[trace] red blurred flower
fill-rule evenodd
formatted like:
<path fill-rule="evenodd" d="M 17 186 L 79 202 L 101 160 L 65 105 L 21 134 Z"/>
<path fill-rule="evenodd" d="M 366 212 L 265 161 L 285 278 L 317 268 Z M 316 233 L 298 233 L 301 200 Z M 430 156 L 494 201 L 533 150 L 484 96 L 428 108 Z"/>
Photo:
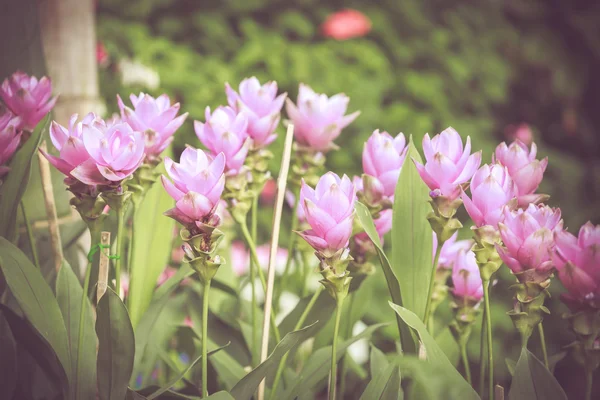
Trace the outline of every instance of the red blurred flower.
<path fill-rule="evenodd" d="M 96 48 L 96 57 L 98 65 L 102 67 L 106 67 L 109 63 L 110 58 L 108 52 L 102 42 L 98 42 Z"/>
<path fill-rule="evenodd" d="M 528 146 L 530 146 L 533 141 L 533 134 L 531 129 L 529 125 L 525 123 L 522 123 L 517 125 L 508 125 L 505 129 L 504 133 L 507 140 L 513 141 L 517 139 L 519 140 Z"/>
<path fill-rule="evenodd" d="M 322 25 L 321 28 L 323 35 L 338 40 L 344 40 L 356 37 L 365 36 L 371 29 L 371 20 L 359 11 L 350 9 L 345 10 L 339 11 L 330 15 Z"/>
<path fill-rule="evenodd" d="M 272 205 L 274 203 L 277 187 L 276 181 L 274 179 L 270 179 L 265 182 L 264 187 L 259 197 L 262 204 L 268 205 Z"/>

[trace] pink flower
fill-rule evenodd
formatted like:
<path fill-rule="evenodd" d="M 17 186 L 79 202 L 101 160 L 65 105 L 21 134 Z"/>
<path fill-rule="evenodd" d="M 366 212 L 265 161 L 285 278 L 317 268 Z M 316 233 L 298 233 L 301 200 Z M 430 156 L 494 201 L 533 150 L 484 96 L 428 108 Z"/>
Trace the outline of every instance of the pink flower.
<path fill-rule="evenodd" d="M 317 251 L 331 254 L 348 246 L 349 239 L 352 233 L 352 227 L 356 195 L 354 186 L 346 175 L 341 178 L 333 172 L 329 172 L 322 176 L 314 190 L 303 181 L 300 196 L 300 204 L 303 208 L 308 224 L 313 228 L 299 233 Z"/>
<path fill-rule="evenodd" d="M 213 157 L 222 152 L 225 156 L 227 169 L 228 173 L 234 174 L 238 172 L 245 160 L 252 142 L 247 133 L 248 121 L 244 113 L 237 113 L 230 107 L 226 107 L 220 106 L 211 114 L 210 106 L 206 108 L 205 113 L 206 123 L 202 123 L 198 121 L 194 121 L 194 126 L 196 134 L 199 139 L 211 152 Z"/>
<path fill-rule="evenodd" d="M 529 125 L 525 123 L 523 123 L 516 125 L 510 125 L 506 127 L 505 132 L 505 136 L 509 141 L 519 140 L 528 146 L 532 144 L 533 140 L 533 134 L 531 129 Z"/>
<path fill-rule="evenodd" d="M 371 29 L 371 23 L 370 19 L 360 12 L 352 9 L 347 9 L 331 14 L 321 26 L 324 36 L 333 38 L 337 40 L 345 40 L 351 38 L 365 36 Z"/>
<path fill-rule="evenodd" d="M 98 42 L 96 46 L 96 59 L 99 66 L 104 67 L 108 66 L 108 65 L 110 61 L 110 56 L 106 48 L 102 42 Z"/>
<path fill-rule="evenodd" d="M 287 113 L 294 126 L 294 132 L 297 142 L 302 145 L 313 149 L 317 151 L 328 151 L 336 146 L 332 143 L 340 134 L 343 128 L 349 125 L 360 113 L 358 111 L 348 115 L 344 115 L 347 109 L 349 98 L 343 94 L 337 94 L 329 98 L 324 94 L 317 94 L 311 88 L 301 83 L 299 87 L 299 92 L 296 105 L 288 98 L 286 101 L 286 107 Z"/>
<path fill-rule="evenodd" d="M 578 237 L 562 229 L 554 233 L 556 247 L 553 256 L 553 261 L 561 281 L 569 293 L 562 296 L 564 301 L 572 308 L 586 304 L 595 308 L 600 308 L 600 225 L 594 226 L 590 221 L 581 227 Z"/>
<path fill-rule="evenodd" d="M 32 131 L 35 127 L 55 105 L 57 97 L 51 98 L 52 92 L 52 87 L 50 79 L 46 77 L 42 77 L 39 81 L 36 77 L 30 76 L 21 71 L 17 71 L 10 77 L 4 80 L 0 89 L 0 96 L 8 108 L 16 115 L 21 117 L 24 129 Z"/>
<path fill-rule="evenodd" d="M 0 106 L 0 179 L 9 171 L 8 163 L 19 146 L 22 133 L 19 129 L 21 122 L 21 118 L 16 116 L 6 108 Z"/>
<path fill-rule="evenodd" d="M 456 130 L 450 127 L 431 139 L 427 133 L 424 137 L 422 143 L 426 163 L 423 165 L 413 160 L 422 179 L 433 192 L 438 196 L 442 195 L 452 200 L 456 199 L 460 194 L 461 187 L 468 182 L 480 166 L 481 160 L 481 151 L 470 155 L 471 148 L 470 137 L 467 137 L 464 149 L 461 137 Z"/>
<path fill-rule="evenodd" d="M 214 219 L 214 214 L 224 188 L 225 182 L 224 170 L 225 166 L 225 157 L 223 153 L 219 153 L 214 159 L 202 151 L 187 147 L 182 153 L 180 164 L 176 163 L 170 158 L 165 158 L 165 166 L 167 173 L 173 181 L 168 180 L 163 174 L 162 182 L 165 189 L 176 202 L 176 206 L 165 214 L 191 229 L 200 224 L 210 224 L 214 226 L 218 225 L 218 218 Z"/>
<path fill-rule="evenodd" d="M 256 76 L 242 80 L 239 86 L 239 95 L 227 82 L 225 86 L 229 106 L 238 112 L 243 112 L 246 116 L 248 120 L 248 134 L 253 140 L 253 147 L 258 148 L 264 147 L 276 139 L 275 131 L 280 121 L 280 112 L 287 95 L 285 92 L 277 97 L 277 83 L 273 81 L 268 82 L 261 86 Z"/>
<path fill-rule="evenodd" d="M 260 199 L 261 203 L 268 205 L 272 205 L 274 202 L 277 190 L 277 182 L 273 179 L 268 179 L 265 183 L 263 189 L 260 194 Z"/>
<path fill-rule="evenodd" d="M 158 278 L 157 281 L 157 286 L 161 286 L 162 285 L 169 279 L 177 273 L 177 269 L 169 266 L 167 266 L 161 273 Z"/>
<path fill-rule="evenodd" d="M 404 135 L 400 133 L 394 138 L 386 132 L 381 133 L 376 129 L 364 145 L 362 156 L 363 172 L 378 179 L 383 186 L 385 195 L 391 198 L 393 197 L 395 189 L 408 149 Z"/>
<path fill-rule="evenodd" d="M 121 98 L 117 94 L 118 104 L 120 109 L 122 120 L 127 123 L 135 130 L 143 133 L 145 138 L 145 151 L 147 159 L 151 160 L 157 158 L 168 145 L 172 142 L 174 133 L 183 123 L 187 117 L 187 113 L 181 115 L 176 117 L 180 107 L 179 103 L 171 105 L 169 97 L 165 94 L 161 95 L 156 99 L 149 95 L 141 92 L 137 97 L 133 94 L 129 96 L 134 109 L 125 106 Z"/>
<path fill-rule="evenodd" d="M 479 268 L 476 261 L 475 254 L 471 251 L 466 251 L 462 249 L 457 253 L 452 270 L 453 293 L 455 297 L 472 299 L 478 302 L 483 296 L 483 288 Z"/>
<path fill-rule="evenodd" d="M 455 232 L 442 246 L 438 262 L 437 268 L 442 269 L 452 269 L 457 255 L 462 250 L 469 252 L 473 245 L 473 240 L 457 240 L 458 232 Z M 437 235 L 433 233 L 433 257 L 434 259 L 437 247 Z"/>
<path fill-rule="evenodd" d="M 469 198 L 464 191 L 461 197 L 464 203 L 465 208 L 477 227 L 485 225 L 497 226 L 503 217 L 503 209 L 516 195 L 516 189 L 506 167 L 499 164 L 486 165 L 484 165 L 476 172 L 471 181 L 470 187 L 472 198 Z"/>
<path fill-rule="evenodd" d="M 497 250 L 504 263 L 510 268 L 513 273 L 519 273 L 529 270 L 535 270 L 538 276 L 546 279 L 552 271 L 553 265 L 551 258 L 554 248 L 554 242 L 553 233 L 562 230 L 561 209 L 554 209 L 547 206 L 530 204 L 526 210 L 520 209 L 512 212 L 505 208 L 504 213 L 504 221 L 498 224 L 501 237 L 505 247 L 497 245 Z"/>
<path fill-rule="evenodd" d="M 247 273 L 250 267 L 250 256 L 248 251 L 243 243 L 239 241 L 232 242 L 230 251 L 232 267 L 236 276 L 241 276 Z M 267 271 L 270 255 L 270 245 L 268 242 L 257 247 L 256 250 L 260 267 Z M 281 248 L 277 248 L 275 263 L 276 274 L 280 275 L 284 272 L 287 261 L 288 255 L 287 249 Z"/>
<path fill-rule="evenodd" d="M 519 201 L 519 205 L 528 205 L 536 200 L 537 195 L 533 194 L 537 189 L 543 177 L 543 175 L 548 163 L 547 157 L 540 161 L 536 159 L 537 147 L 533 142 L 530 151 L 524 143 L 517 139 L 507 147 L 505 142 L 498 145 L 495 151 L 494 159 L 503 165 L 507 167 L 510 175 L 517 188 L 517 192 Z"/>
<path fill-rule="evenodd" d="M 109 125 L 91 112 L 81 122 L 77 123 L 78 114 L 74 114 L 69 121 L 69 130 L 53 121 L 50 131 L 51 140 L 56 148 L 60 153 L 59 157 L 44 153 L 49 162 L 65 175 L 74 178 L 87 185 L 105 185 L 118 184 L 133 173 L 140 165 L 144 157 L 144 151 L 143 138 L 140 132 L 133 131 L 129 125 L 125 123 Z"/>

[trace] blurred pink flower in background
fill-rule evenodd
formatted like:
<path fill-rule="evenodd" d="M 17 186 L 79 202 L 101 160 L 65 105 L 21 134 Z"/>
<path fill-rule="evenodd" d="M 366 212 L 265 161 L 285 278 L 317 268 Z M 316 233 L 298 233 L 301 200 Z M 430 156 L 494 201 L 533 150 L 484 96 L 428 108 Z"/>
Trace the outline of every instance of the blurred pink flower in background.
<path fill-rule="evenodd" d="M 277 188 L 277 182 L 273 179 L 268 179 L 265 183 L 263 189 L 260 194 L 259 198 L 261 203 L 265 205 L 272 205 L 275 199 Z"/>
<path fill-rule="evenodd" d="M 110 56 L 106 48 L 102 42 L 97 42 L 96 49 L 96 58 L 98 65 L 104 68 L 105 67 L 110 63 Z"/>
<path fill-rule="evenodd" d="M 509 145 L 504 142 L 498 145 L 492 159 L 507 167 L 509 173 L 516 187 L 518 196 L 519 206 L 525 207 L 530 203 L 535 203 L 541 196 L 545 197 L 545 195 L 538 195 L 534 194 L 543 178 L 548 162 L 547 157 L 542 160 L 536 160 L 537 150 L 535 143 L 531 143 L 531 149 L 528 149 L 527 145 L 518 139 Z"/>
<path fill-rule="evenodd" d="M 532 144 L 533 140 L 533 134 L 531 129 L 529 125 L 525 123 L 523 123 L 516 125 L 510 125 L 505 128 L 504 133 L 506 139 L 510 141 L 519 140 L 528 146 Z"/>
<path fill-rule="evenodd" d="M 232 268 L 234 272 L 238 277 L 248 273 L 250 266 L 250 255 L 245 245 L 240 241 L 234 241 L 231 245 L 230 252 Z M 268 242 L 257 247 L 256 250 L 260 267 L 267 271 L 270 255 L 270 245 Z M 283 274 L 287 262 L 288 254 L 287 249 L 279 247 L 276 253 L 275 265 L 276 273 L 277 275 Z"/>
<path fill-rule="evenodd" d="M 276 82 L 270 81 L 262 85 L 255 76 L 243 80 L 239 86 L 239 93 L 232 89 L 228 83 L 225 84 L 226 92 L 229 106 L 238 112 L 243 112 L 248 120 L 248 134 L 253 140 L 253 148 L 259 148 L 263 147 L 274 141 L 277 137 L 275 132 L 280 120 L 280 113 L 287 94 L 285 93 L 277 96 L 278 87 Z"/>
<path fill-rule="evenodd" d="M 9 171 L 8 163 L 19 146 L 22 132 L 17 129 L 21 123 L 21 118 L 16 116 L 6 108 L 5 108 L 0 105 L 0 179 Z"/>
<path fill-rule="evenodd" d="M 478 302 L 483 296 L 483 288 L 479 268 L 477 264 L 474 252 L 461 249 L 457 254 L 452 267 L 452 277 L 453 287 L 452 292 L 454 296 L 461 298 L 472 299 Z"/>
<path fill-rule="evenodd" d="M 227 169 L 228 173 L 236 174 L 243 165 L 249 150 L 252 144 L 252 140 L 248 135 L 247 129 L 248 123 L 246 116 L 242 113 L 237 113 L 233 108 L 220 106 L 211 113 L 210 107 L 205 108 L 205 114 L 206 122 L 194 121 L 194 128 L 197 136 L 204 146 L 206 146 L 211 152 L 213 157 L 222 152 L 225 156 Z"/>
<path fill-rule="evenodd" d="M 458 232 L 456 232 L 443 244 L 438 261 L 437 268 L 444 269 L 452 269 L 457 255 L 462 250 L 469 251 L 474 244 L 473 240 L 457 240 Z M 437 239 L 437 235 L 433 232 L 433 253 L 432 258 L 434 259 L 438 244 Z"/>
<path fill-rule="evenodd" d="M 172 105 L 168 96 L 164 94 L 156 98 L 142 92 L 138 96 L 131 94 L 130 99 L 133 109 L 125 105 L 119 95 L 117 95 L 117 100 L 121 115 L 122 120 L 130 125 L 135 130 L 143 133 L 145 141 L 145 148 L 146 158 L 150 160 L 156 159 L 168 145 L 172 142 L 174 133 L 184 122 L 189 113 L 185 113 L 177 117 L 180 108 L 180 104 L 176 103 Z"/>
<path fill-rule="evenodd" d="M 407 152 L 406 140 L 403 134 L 399 133 L 395 138 L 385 131 L 380 133 L 379 130 L 375 130 L 364 145 L 362 156 L 363 173 L 376 177 L 383 186 L 383 195 L 393 198 L 396 186 Z"/>
<path fill-rule="evenodd" d="M 584 304 L 600 310 L 600 225 L 594 226 L 590 221 L 580 228 L 578 237 L 564 230 L 555 232 L 555 252 L 553 256 L 553 261 L 561 281 L 568 292 L 561 297 L 569 307 L 574 310 Z"/>
<path fill-rule="evenodd" d="M 21 118 L 24 129 L 32 131 L 35 127 L 55 105 L 57 97 L 52 97 L 52 87 L 51 80 L 46 77 L 42 77 L 39 81 L 36 77 L 28 75 L 21 71 L 17 71 L 11 76 L 5 79 L 0 88 L 0 96 L 6 105 L 13 113 Z"/>
<path fill-rule="evenodd" d="M 490 225 L 495 227 L 504 218 L 503 209 L 511 200 L 516 198 L 517 192 L 514 184 L 506 167 L 500 164 L 485 164 L 476 172 L 472 179 L 470 184 L 471 198 L 469 198 L 463 190 L 462 194 L 462 198 L 466 210 L 477 227 L 485 225 Z"/>
<path fill-rule="evenodd" d="M 289 117 L 294 126 L 294 135 L 298 143 L 314 150 L 324 152 L 336 147 L 333 142 L 340 134 L 342 130 L 358 117 L 359 111 L 346 115 L 347 107 L 350 99 L 345 95 L 340 93 L 329 98 L 324 94 L 317 94 L 308 86 L 300 83 L 297 104 L 293 103 L 290 99 L 286 99 L 286 109 Z"/>
<path fill-rule="evenodd" d="M 300 196 L 300 204 L 304 209 L 306 219 L 311 229 L 299 233 L 315 250 L 332 254 L 348 246 L 349 239 L 352 233 L 352 227 L 354 212 L 354 206 L 356 198 L 356 190 L 349 178 L 345 175 L 341 178 L 333 172 L 329 172 L 322 176 L 314 190 L 303 181 Z"/>
<path fill-rule="evenodd" d="M 329 15 L 321 27 L 324 36 L 339 40 L 344 40 L 352 38 L 365 36 L 371 29 L 371 20 L 359 11 L 351 9 L 345 9 Z"/>
<path fill-rule="evenodd" d="M 424 165 L 413 160 L 422 179 L 431 190 L 433 196 L 444 196 L 452 200 L 459 197 L 462 185 L 468 182 L 478 169 L 481 162 L 481 151 L 471 154 L 471 144 L 470 137 L 467 137 L 464 149 L 460 134 L 450 127 L 431 139 L 427 133 L 424 137 L 422 143 L 424 155 L 426 161 Z"/>

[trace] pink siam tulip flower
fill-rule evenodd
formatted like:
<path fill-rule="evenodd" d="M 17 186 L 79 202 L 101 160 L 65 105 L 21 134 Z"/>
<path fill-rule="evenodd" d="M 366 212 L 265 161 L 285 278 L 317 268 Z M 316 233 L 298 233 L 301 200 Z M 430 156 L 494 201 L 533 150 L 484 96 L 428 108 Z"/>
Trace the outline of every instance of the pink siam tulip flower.
<path fill-rule="evenodd" d="M 74 114 L 69 121 L 69 130 L 53 121 L 50 131 L 51 140 L 56 148 L 60 153 L 59 157 L 44 153 L 49 162 L 65 175 L 75 179 L 87 185 L 111 185 L 118 184 L 132 174 L 139 167 L 144 157 L 144 151 L 143 138 L 140 132 L 133 131 L 129 125 L 125 123 L 109 125 L 91 112 L 81 122 L 77 123 L 78 114 Z"/>
<path fill-rule="evenodd" d="M 472 198 L 469 198 L 463 191 L 462 198 L 465 208 L 477 227 L 485 225 L 490 225 L 495 227 L 504 217 L 503 210 L 506 205 L 512 206 L 513 200 L 516 196 L 516 189 L 506 167 L 499 164 L 486 165 L 484 165 L 476 172 L 471 181 L 470 187 Z"/>
<path fill-rule="evenodd" d="M 246 116 L 248 120 L 248 134 L 253 140 L 253 147 L 258 148 L 265 147 L 276 139 L 275 131 L 280 121 L 281 110 L 287 94 L 285 92 L 277 97 L 277 83 L 273 81 L 268 82 L 261 86 L 256 77 L 251 77 L 243 80 L 240 84 L 239 89 L 239 93 L 232 89 L 227 82 L 225 86 L 229 106 L 238 112 L 243 112 Z"/>
<path fill-rule="evenodd" d="M 22 133 L 19 129 L 21 122 L 21 118 L 16 116 L 7 109 L 0 106 L 0 178 L 1 178 L 8 173 L 9 169 L 8 165 L 13 155 L 17 149 L 20 143 Z"/>
<path fill-rule="evenodd" d="M 23 128 L 27 130 L 32 131 L 35 127 L 55 105 L 57 97 L 51 97 L 52 93 L 52 87 L 50 79 L 46 77 L 42 77 L 39 81 L 36 77 L 30 76 L 21 71 L 17 71 L 10 77 L 4 80 L 0 88 L 0 96 L 8 108 L 16 115 L 22 118 Z"/>
<path fill-rule="evenodd" d="M 396 186 L 408 149 L 404 135 L 400 133 L 394 138 L 386 132 L 379 133 L 379 130 L 375 130 L 364 146 L 362 156 L 363 172 L 376 178 L 382 183 L 384 195 L 393 198 Z"/>
<path fill-rule="evenodd" d="M 517 140 L 507 146 L 505 142 L 498 145 L 495 151 L 494 162 L 496 161 L 506 166 L 517 189 L 519 205 L 525 207 L 529 204 L 537 201 L 538 197 L 546 195 L 538 195 L 534 194 L 540 183 L 548 163 L 548 159 L 536 160 L 537 148 L 534 142 L 531 145 L 531 151 L 521 140 Z"/>
<path fill-rule="evenodd" d="M 232 268 L 237 276 L 241 276 L 249 272 L 250 264 L 250 255 L 245 245 L 240 241 L 234 241 L 231 245 L 230 255 L 231 255 Z M 256 247 L 256 250 L 260 267 L 266 271 L 268 268 L 270 253 L 270 244 L 267 243 Z M 287 262 L 288 254 L 287 249 L 281 248 L 277 248 L 275 263 L 276 274 L 279 275 L 283 274 Z"/>
<path fill-rule="evenodd" d="M 330 37 L 337 40 L 344 40 L 352 38 L 365 36 L 371 29 L 371 20 L 359 11 L 351 9 L 345 9 L 331 14 L 321 26 L 321 29 L 325 37 Z"/>
<path fill-rule="evenodd" d="M 554 234 L 556 247 L 553 256 L 553 261 L 561 281 L 569 293 L 562 295 L 563 300 L 572 310 L 576 310 L 582 306 L 586 306 L 600 309 L 600 225 L 594 226 L 590 221 L 581 227 L 578 237 L 564 230 L 558 231 Z"/>
<path fill-rule="evenodd" d="M 299 144 L 311 148 L 316 151 L 325 152 L 335 147 L 333 142 L 340 134 L 343 128 L 349 125 L 360 113 L 358 111 L 348 115 L 345 115 L 350 98 L 343 94 L 337 94 L 329 98 L 324 94 L 317 94 L 311 88 L 304 84 L 300 84 L 298 97 L 296 106 L 289 98 L 286 101 L 286 107 L 287 113 L 295 128 L 294 132 L 296 140 Z"/>
<path fill-rule="evenodd" d="M 346 175 L 341 178 L 333 172 L 329 172 L 321 177 L 315 189 L 310 188 L 303 180 L 300 196 L 300 205 L 303 207 L 307 222 L 313 228 L 299 233 L 315 250 L 331 255 L 348 246 L 349 239 L 352 233 L 352 225 L 354 213 L 354 206 L 356 195 L 354 186 Z"/>
<path fill-rule="evenodd" d="M 181 163 L 176 163 L 170 158 L 165 158 L 165 166 L 167 173 L 171 178 L 172 182 L 162 175 L 162 182 L 165 189 L 176 202 L 176 206 L 165 214 L 192 230 L 196 227 L 201 228 L 202 224 L 218 225 L 218 218 L 214 215 L 225 185 L 224 171 L 225 167 L 225 157 L 223 153 L 218 154 L 214 159 L 202 151 L 191 148 L 186 148 L 181 155 Z"/>
<path fill-rule="evenodd" d="M 248 123 L 246 116 L 242 113 L 237 113 L 230 107 L 226 107 L 220 106 L 211 113 L 210 106 L 205 109 L 206 124 L 198 121 L 194 121 L 194 126 L 196 134 L 199 139 L 211 152 L 213 157 L 222 152 L 224 154 L 227 161 L 226 165 L 228 174 L 236 174 L 243 165 L 252 143 L 247 131 Z"/>
<path fill-rule="evenodd" d="M 141 92 L 138 96 L 131 94 L 130 99 L 134 109 L 126 106 L 117 94 L 118 104 L 120 109 L 122 120 L 127 123 L 135 130 L 143 133 L 145 137 L 145 147 L 146 159 L 151 160 L 156 159 L 168 145 L 172 142 L 174 133 L 183 123 L 187 117 L 188 112 L 176 117 L 180 107 L 179 103 L 171 105 L 169 97 L 165 94 L 161 95 L 156 99 L 149 95 Z"/>
<path fill-rule="evenodd" d="M 513 273 L 517 274 L 534 269 L 536 278 L 540 281 L 547 279 L 552 272 L 554 266 L 551 258 L 554 251 L 554 241 L 553 234 L 562 230 L 561 209 L 554 209 L 547 206 L 530 204 L 526 210 L 520 209 L 512 212 L 505 208 L 503 222 L 498 224 L 501 237 L 505 247 L 496 244 L 497 251 L 500 257 Z"/>
<path fill-rule="evenodd" d="M 462 248 L 456 255 L 452 269 L 452 280 L 454 288 L 451 290 L 455 297 L 467 299 L 471 299 L 477 302 L 480 301 L 483 296 L 483 287 L 479 269 L 476 261 L 475 254 L 471 251 L 466 251 Z"/>
<path fill-rule="evenodd" d="M 461 250 L 470 251 L 473 246 L 473 240 L 457 240 L 458 232 L 455 232 L 442 246 L 437 267 L 439 269 L 452 269 L 457 255 Z M 433 232 L 433 253 L 432 258 L 435 258 L 435 254 L 437 249 L 437 235 Z"/>
<path fill-rule="evenodd" d="M 427 133 L 424 137 L 422 145 L 426 161 L 425 166 L 414 160 L 414 162 L 420 175 L 423 180 L 432 191 L 431 196 L 445 196 L 451 201 L 459 197 L 461 189 L 471 178 L 480 166 L 481 160 L 481 151 L 471 154 L 471 146 L 470 137 L 467 137 L 464 149 L 461 137 L 457 131 L 450 127 L 431 139 Z"/>

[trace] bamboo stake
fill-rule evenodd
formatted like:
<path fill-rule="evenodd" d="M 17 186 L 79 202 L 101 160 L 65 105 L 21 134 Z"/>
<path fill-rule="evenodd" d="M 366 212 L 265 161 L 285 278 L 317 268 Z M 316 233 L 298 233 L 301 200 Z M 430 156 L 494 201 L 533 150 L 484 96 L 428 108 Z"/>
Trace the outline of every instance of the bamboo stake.
<path fill-rule="evenodd" d="M 48 219 L 48 224 L 50 235 L 50 241 L 52 246 L 54 259 L 55 270 L 58 272 L 62 266 L 63 255 L 61 239 L 58 224 L 58 219 L 56 209 L 50 168 L 48 160 L 43 156 L 41 152 L 38 152 L 39 167 L 40 171 L 43 192 L 45 203 L 46 212 Z M 40 145 L 40 149 L 47 153 L 46 141 L 43 141 Z"/>
<path fill-rule="evenodd" d="M 103 231 L 101 234 L 101 244 L 100 253 L 99 270 L 97 288 L 97 304 L 106 291 L 108 286 L 109 264 L 110 240 L 110 232 Z"/>
<path fill-rule="evenodd" d="M 272 304 L 275 275 L 275 269 L 276 255 L 279 243 L 280 225 L 290 162 L 293 139 L 294 126 L 290 124 L 287 129 L 283 155 L 281 165 L 277 186 L 277 196 L 274 213 L 271 245 L 267 276 L 267 283 L 264 310 L 262 341 L 260 360 L 261 363 L 265 361 L 268 355 L 269 334 L 270 332 L 269 328 Z M 258 400 L 264 400 L 265 388 L 265 380 L 263 379 L 259 385 L 258 394 Z"/>
<path fill-rule="evenodd" d="M 495 399 L 498 400 L 504 400 L 504 388 L 501 386 L 500 385 L 496 385 L 495 388 Z"/>

